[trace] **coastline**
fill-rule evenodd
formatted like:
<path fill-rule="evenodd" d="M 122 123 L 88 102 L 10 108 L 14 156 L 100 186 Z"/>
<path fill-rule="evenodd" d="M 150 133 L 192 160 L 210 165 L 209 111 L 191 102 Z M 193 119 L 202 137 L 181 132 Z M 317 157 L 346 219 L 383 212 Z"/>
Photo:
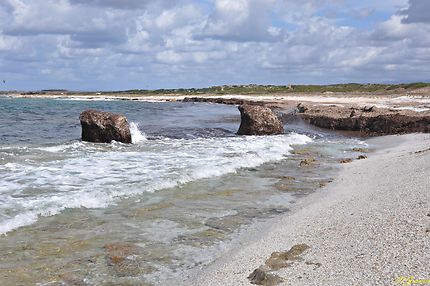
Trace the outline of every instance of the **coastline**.
<path fill-rule="evenodd" d="M 419 279 L 427 279 L 430 275 L 426 269 L 426 263 L 429 259 L 430 248 L 426 240 L 429 227 L 425 221 L 430 213 L 427 202 L 429 198 L 426 189 L 429 185 L 426 167 L 430 154 L 429 145 L 430 135 L 393 136 L 370 139 L 371 149 L 378 150 L 369 155 L 370 159 L 357 161 L 344 165 L 336 181 L 325 189 L 300 200 L 292 207 L 290 212 L 266 223 L 253 225 L 233 242 L 235 251 L 229 252 L 209 266 L 193 272 L 192 277 L 184 277 L 183 285 L 250 285 L 247 277 L 258 268 L 276 251 L 285 252 L 297 245 L 305 245 L 311 248 L 289 261 L 280 261 L 289 267 L 266 273 L 276 275 L 284 281 L 280 285 L 393 285 L 396 278 L 413 276 Z M 420 196 L 410 197 L 408 192 L 412 190 L 418 191 Z M 263 285 L 277 285 L 266 281 Z M 402 213 L 400 218 L 396 212 Z"/>
<path fill-rule="evenodd" d="M 430 258 L 430 215 L 429 200 L 430 172 L 428 168 L 430 135 L 426 134 L 410 134 L 410 135 L 378 137 L 368 140 L 375 152 L 369 155 L 369 159 L 356 161 L 343 167 L 333 183 L 300 201 L 293 211 L 269 222 L 270 226 L 256 226 L 243 234 L 232 250 L 209 266 L 199 270 L 183 281 L 181 285 L 251 285 L 248 276 L 256 269 L 265 264 L 266 260 L 275 252 L 287 251 L 295 245 L 306 245 L 310 248 L 284 264 L 289 266 L 267 273 L 277 275 L 283 282 L 278 285 L 396 285 L 396 281 L 402 277 L 413 277 L 417 279 L 429 279 L 428 262 Z M 267 280 L 259 285 L 276 285 Z"/>
<path fill-rule="evenodd" d="M 340 108 L 349 108 L 353 106 L 374 106 L 378 108 L 391 108 L 398 111 L 403 110 L 430 111 L 430 93 L 426 90 L 425 92 L 385 93 L 370 92 L 364 93 L 351 92 L 309 93 L 304 92 L 300 93 L 260 94 L 201 94 L 197 95 L 175 94 L 149 95 L 117 94 L 30 94 L 14 93 L 0 94 L 0 97 L 11 98 L 38 99 L 73 100 L 90 101 L 133 101 L 156 102 L 198 102 L 240 105 L 246 102 L 251 103 L 265 105 L 276 108 L 288 108 L 299 103 L 309 104 L 323 108 L 336 106 Z"/>

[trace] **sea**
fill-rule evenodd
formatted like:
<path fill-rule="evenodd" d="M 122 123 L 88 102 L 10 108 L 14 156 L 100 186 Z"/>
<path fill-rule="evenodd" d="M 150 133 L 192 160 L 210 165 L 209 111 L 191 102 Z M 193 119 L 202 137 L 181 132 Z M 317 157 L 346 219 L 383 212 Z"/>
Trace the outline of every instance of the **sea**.
<path fill-rule="evenodd" d="M 128 101 L 124 100 L 101 100 L 13 98 L 0 95 L 0 285 L 174 285 L 177 280 L 227 254 L 244 231 L 253 225 L 266 222 L 281 215 L 286 215 L 297 202 L 309 194 L 319 190 L 332 181 L 340 167 L 340 159 L 355 158 L 366 145 L 362 139 L 312 128 L 301 122 L 285 124 L 285 134 L 273 136 L 236 136 L 240 121 L 240 114 L 236 106 L 201 103 Z M 81 141 L 80 113 L 89 108 L 126 115 L 130 124 L 133 144 L 112 143 L 98 144 Z"/>

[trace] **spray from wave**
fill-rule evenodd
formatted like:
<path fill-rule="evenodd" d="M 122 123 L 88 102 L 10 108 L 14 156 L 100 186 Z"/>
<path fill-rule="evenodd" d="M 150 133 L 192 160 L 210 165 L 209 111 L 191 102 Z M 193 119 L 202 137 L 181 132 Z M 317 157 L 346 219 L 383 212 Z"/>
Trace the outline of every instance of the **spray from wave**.
<path fill-rule="evenodd" d="M 137 123 L 131 122 L 130 125 L 130 130 L 132 138 L 132 143 L 135 144 L 144 141 L 148 140 L 147 139 L 144 133 L 143 133 L 139 130 L 139 126 Z"/>

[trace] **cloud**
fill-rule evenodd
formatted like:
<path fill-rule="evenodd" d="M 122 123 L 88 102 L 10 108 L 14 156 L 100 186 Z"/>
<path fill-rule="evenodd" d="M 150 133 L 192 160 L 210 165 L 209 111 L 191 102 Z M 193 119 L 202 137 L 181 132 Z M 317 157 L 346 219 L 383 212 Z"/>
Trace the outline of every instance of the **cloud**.
<path fill-rule="evenodd" d="M 400 11 L 398 15 L 402 15 L 407 16 L 401 21 L 404 23 L 430 23 L 430 1 L 426 0 L 409 0 L 409 7 L 406 9 Z"/>
<path fill-rule="evenodd" d="M 213 13 L 210 15 L 203 32 L 202 37 L 224 40 L 235 41 L 272 41 L 281 40 L 281 31 L 271 26 L 271 14 L 276 2 L 272 0 L 239 0 L 235 1 L 223 0 L 215 0 Z"/>
<path fill-rule="evenodd" d="M 77 4 L 91 6 L 96 6 L 107 7 L 117 9 L 142 9 L 154 4 L 161 6 L 168 6 L 172 5 L 177 1 L 171 0 L 159 0 L 155 1 L 147 0 L 68 0 L 72 4 Z"/>
<path fill-rule="evenodd" d="M 9 79 L 7 89 L 38 89 L 56 87 L 75 89 L 115 89 L 208 86 L 218 84 L 259 83 L 284 84 L 296 82 L 301 83 L 412 81 L 430 79 L 430 72 L 426 63 L 430 62 L 430 26 L 416 11 L 419 1 L 395 0 L 391 1 L 307 0 L 300 1 L 290 0 L 208 0 L 204 1 L 190 0 L 141 1 L 133 0 L 2 0 L 0 4 L 0 78 Z"/>

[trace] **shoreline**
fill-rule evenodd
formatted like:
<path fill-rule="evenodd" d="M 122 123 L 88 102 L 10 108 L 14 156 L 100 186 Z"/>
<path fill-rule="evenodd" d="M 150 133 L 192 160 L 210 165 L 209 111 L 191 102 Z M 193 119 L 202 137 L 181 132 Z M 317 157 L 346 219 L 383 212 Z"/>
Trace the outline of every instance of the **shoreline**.
<path fill-rule="evenodd" d="M 220 104 L 240 105 L 244 103 L 260 104 L 275 108 L 288 108 L 299 103 L 309 104 L 323 108 L 332 107 L 336 106 L 340 108 L 349 108 L 353 106 L 374 106 L 381 109 L 406 110 L 414 110 L 418 112 L 430 111 L 430 93 L 386 93 L 382 94 L 376 93 L 356 93 L 338 92 L 336 93 L 301 93 L 259 94 L 210 94 L 190 95 L 176 94 L 154 95 L 111 94 L 110 95 L 104 94 L 99 95 L 95 94 L 72 94 L 68 95 L 56 94 L 24 94 L 16 93 L 0 94 L 0 98 L 48 99 L 63 100 L 106 101 L 132 101 L 155 102 L 196 102 Z"/>
<path fill-rule="evenodd" d="M 191 273 L 182 283 L 186 285 L 250 285 L 247 277 L 262 265 L 276 251 L 288 256 L 288 250 L 296 246 L 306 246 L 304 252 L 284 260 L 277 258 L 278 265 L 289 266 L 275 271 L 265 269 L 262 274 L 280 278 L 285 282 L 279 285 L 341 285 L 366 284 L 391 285 L 385 280 L 374 280 L 378 273 L 386 271 L 374 265 L 391 266 L 391 261 L 375 261 L 372 252 L 385 259 L 387 248 L 389 258 L 403 262 L 400 258 L 407 257 L 407 263 L 413 266 L 404 270 L 396 264 L 391 268 L 402 269 L 398 273 L 382 276 L 391 282 L 399 277 L 414 275 L 425 280 L 428 273 L 423 270 L 430 248 L 425 241 L 415 249 L 410 246 L 408 231 L 419 225 L 426 234 L 429 227 L 419 218 L 412 222 L 412 228 L 403 228 L 403 222 L 415 217 L 415 210 L 423 211 L 423 216 L 430 216 L 427 191 L 429 184 L 427 166 L 430 153 L 429 149 L 430 135 L 420 134 L 413 135 L 383 137 L 367 140 L 376 151 L 369 154 L 370 158 L 343 165 L 337 179 L 327 187 L 299 200 L 292 206 L 288 205 L 291 211 L 265 223 L 252 224 L 249 229 L 239 234 L 239 239 L 232 244 L 234 251 L 226 252 L 225 256 L 207 267 L 184 274 L 180 279 Z M 391 249 L 392 241 L 385 241 L 396 237 L 397 224 L 391 224 L 391 228 L 386 229 L 386 219 L 382 219 L 380 210 L 388 212 L 389 218 L 396 222 L 397 211 L 406 216 L 398 219 L 402 237 L 406 236 L 406 242 L 394 245 L 403 249 L 397 254 L 397 249 Z M 363 234 L 368 234 L 369 225 L 371 234 L 382 240 L 382 246 L 372 244 L 373 237 L 364 237 L 359 241 L 353 240 Z M 408 188 L 420 191 L 420 196 L 411 198 L 408 192 L 398 187 L 403 184 Z M 357 251 L 353 248 L 362 240 L 369 243 Z M 347 268 L 351 265 L 360 265 L 360 269 L 365 269 L 367 273 Z M 400 193 L 394 193 L 396 201 L 392 201 L 391 190 Z M 331 264 L 334 260 L 341 262 L 341 266 Z M 372 280 L 364 280 L 368 272 Z M 325 280 L 328 276 L 337 278 L 334 280 Z M 263 285 L 277 285 L 267 281 Z M 388 235 L 378 232 L 387 231 Z"/>
<path fill-rule="evenodd" d="M 185 98 L 203 98 L 240 99 L 261 101 L 274 101 L 278 100 L 285 101 L 303 101 L 333 103 L 338 103 L 339 101 L 348 101 L 352 100 L 361 103 L 360 99 L 373 101 L 384 100 L 390 100 L 398 98 L 410 98 L 428 102 L 430 99 L 430 91 L 420 92 L 386 92 L 382 93 L 378 92 L 301 92 L 279 93 L 256 93 L 244 94 L 234 93 L 214 94 L 210 93 L 192 94 L 184 94 L 168 93 L 162 94 L 144 95 L 128 93 L 70 93 L 66 94 L 56 93 L 42 94 L 44 93 L 36 93 L 32 94 L 16 92 L 8 92 L 2 93 L 0 90 L 0 96 L 14 98 L 32 98 L 55 99 L 65 99 L 76 100 L 81 99 L 104 100 L 139 100 L 144 101 L 148 100 L 167 101 L 179 101 Z"/>
<path fill-rule="evenodd" d="M 427 163 L 430 158 L 430 134 L 411 134 L 399 136 L 385 136 L 367 140 L 376 151 L 370 154 L 368 159 L 356 161 L 344 166 L 334 181 L 325 188 L 314 193 L 303 199 L 295 206 L 293 211 L 261 225 L 256 225 L 245 231 L 233 246 L 235 250 L 226 253 L 212 264 L 202 269 L 196 269 L 193 274 L 182 281 L 182 285 L 252 285 L 247 277 L 262 265 L 269 279 L 275 275 L 284 282 L 278 284 L 268 279 L 260 285 L 395 285 L 398 278 L 412 276 L 416 279 L 429 279 L 428 262 L 430 258 L 430 194 L 428 190 L 430 186 L 430 171 Z M 305 245 L 310 247 L 298 256 L 285 261 L 277 261 L 283 265 L 289 265 L 276 271 L 265 265 L 266 260 L 275 252 L 285 252 L 297 245 Z"/>

